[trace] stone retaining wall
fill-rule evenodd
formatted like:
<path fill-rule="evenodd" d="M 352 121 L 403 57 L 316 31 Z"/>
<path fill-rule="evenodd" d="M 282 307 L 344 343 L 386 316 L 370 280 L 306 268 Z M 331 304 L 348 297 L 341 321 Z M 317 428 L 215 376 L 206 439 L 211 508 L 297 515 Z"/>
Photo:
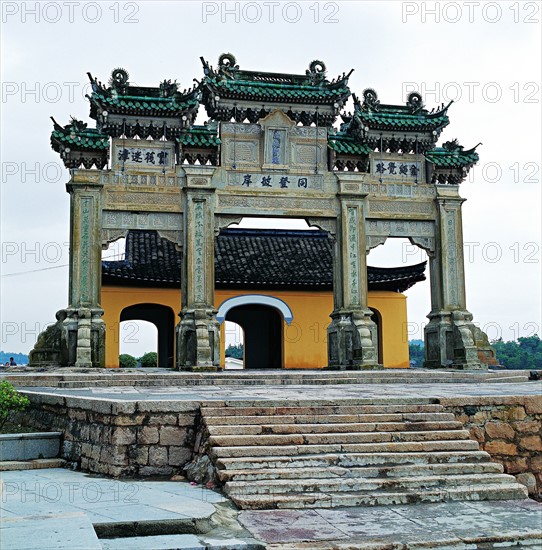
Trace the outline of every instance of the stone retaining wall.
<path fill-rule="evenodd" d="M 114 476 L 141 476 L 168 475 L 178 471 L 191 460 L 200 420 L 199 403 L 194 401 L 150 401 L 128 402 L 28 393 L 32 406 L 19 419 L 25 424 L 39 429 L 56 430 L 64 433 L 61 457 L 87 471 Z M 493 396 L 440 398 L 439 402 L 470 430 L 471 436 L 495 461 L 503 464 L 505 472 L 516 476 L 519 481 L 527 486 L 532 497 L 539 499 L 542 491 L 542 396 L 497 397 Z"/>
<path fill-rule="evenodd" d="M 475 396 L 471 397 L 451 398 L 440 399 L 440 403 L 445 407 L 447 412 L 453 412 L 458 420 L 470 431 L 472 439 L 478 441 L 481 448 L 490 454 L 493 460 L 502 464 L 506 473 L 514 475 L 520 483 L 526 485 L 532 498 L 542 501 L 542 396 L 514 396 L 510 397 Z"/>
<path fill-rule="evenodd" d="M 61 456 L 69 462 L 76 463 L 82 470 L 109 475 L 113 477 L 167 475 L 177 472 L 191 459 L 196 433 L 200 405 L 192 402 L 168 402 L 142 401 L 137 403 L 120 401 L 113 402 L 93 399 L 32 394 L 28 393 L 32 406 L 19 418 L 23 423 L 40 429 L 57 430 L 64 433 Z"/>

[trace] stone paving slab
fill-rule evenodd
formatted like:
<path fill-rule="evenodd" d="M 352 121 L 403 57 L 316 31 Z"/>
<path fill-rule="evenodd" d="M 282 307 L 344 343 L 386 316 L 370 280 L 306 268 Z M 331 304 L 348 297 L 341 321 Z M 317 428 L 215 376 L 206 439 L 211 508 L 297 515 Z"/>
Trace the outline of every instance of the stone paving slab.
<path fill-rule="evenodd" d="M 185 550 L 249 550 L 253 548 L 263 548 L 263 546 L 251 544 L 239 539 L 216 539 L 208 538 L 202 535 L 197 536 L 195 535 L 185 534 L 183 535 L 168 535 L 141 537 L 120 538 L 114 539 L 101 539 L 101 542 L 103 550 L 124 550 L 128 549 L 133 550 L 176 550 L 180 549 Z"/>
<path fill-rule="evenodd" d="M 41 542 L 27 542 L 28 546 L 19 546 L 25 536 L 32 540 L 34 531 L 60 529 L 71 535 L 77 525 L 94 525 L 99 532 L 137 531 L 151 526 L 155 530 L 159 524 L 170 529 L 194 528 L 194 521 L 207 521 L 216 511 L 215 504 L 227 501 L 224 496 L 214 491 L 192 485 L 187 482 L 115 480 L 65 469 L 9 471 L 0 473 L 0 507 L 2 548 L 45 548 Z M 85 520 L 73 523 L 65 518 L 74 513 Z M 68 544 L 57 548 L 80 548 Z M 48 518 L 55 521 L 43 523 Z M 89 543 L 88 548 L 96 548 Z"/>
<path fill-rule="evenodd" d="M 97 407 L 99 402 L 158 402 L 164 410 L 171 408 L 171 402 L 182 402 L 186 407 L 195 406 L 201 403 L 223 401 L 259 401 L 272 402 L 322 400 L 322 388 L 318 386 L 296 385 L 286 386 L 202 386 L 191 388 L 170 386 L 164 387 L 120 386 L 80 388 L 59 388 L 43 387 L 19 388 L 26 393 L 51 398 L 70 400 L 73 407 L 80 400 L 85 400 L 89 406 Z M 433 398 L 456 399 L 495 397 L 514 399 L 523 396 L 542 396 L 542 380 L 520 383 L 500 383 L 440 384 L 436 383 L 416 384 L 396 384 L 376 385 L 372 384 L 328 385 L 325 389 L 325 399 L 330 401 L 343 400 L 396 398 Z"/>
<path fill-rule="evenodd" d="M 33 516 L 5 517 L 0 509 L 2 518 L 1 535 L 1 550 L 101 550 L 102 546 L 88 517 L 82 512 L 67 512 L 42 516 Z"/>
<path fill-rule="evenodd" d="M 471 544 L 493 543 L 495 548 L 522 540 L 532 548 L 542 547 L 542 504 L 529 500 L 516 501 L 482 502 L 457 502 L 400 506 L 365 507 L 310 510 L 286 510 L 244 511 L 240 513 L 239 520 L 256 538 L 265 542 L 271 548 L 341 548 L 344 542 L 344 548 L 413 548 L 420 544 L 430 548 L 445 544 L 457 547 L 468 544 L 467 548 L 479 548 Z M 322 541 L 323 546 L 308 541 Z"/>

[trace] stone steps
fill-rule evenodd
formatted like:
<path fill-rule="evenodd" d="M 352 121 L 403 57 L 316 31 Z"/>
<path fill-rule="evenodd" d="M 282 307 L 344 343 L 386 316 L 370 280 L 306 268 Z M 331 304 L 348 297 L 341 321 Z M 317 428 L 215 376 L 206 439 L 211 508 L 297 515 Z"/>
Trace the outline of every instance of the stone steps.
<path fill-rule="evenodd" d="M 433 475 L 481 474 L 486 473 L 499 474 L 503 473 L 503 466 L 497 463 L 485 462 L 487 463 L 435 464 L 409 464 L 398 466 L 375 467 L 365 466 L 342 467 L 338 466 L 329 466 L 325 468 L 315 467 L 302 467 L 255 469 L 233 470 L 221 470 L 217 472 L 221 482 L 226 482 L 234 479 L 238 481 L 304 479 L 323 479 L 376 478 L 380 477 L 393 478 L 426 475 Z"/>
<path fill-rule="evenodd" d="M 270 471 L 274 469 L 313 468 L 330 468 L 335 467 L 344 468 L 367 467 L 377 467 L 382 468 L 388 465 L 425 465 L 430 466 L 436 464 L 491 464 L 489 454 L 484 451 L 477 450 L 475 451 L 450 451 L 426 453 L 414 452 L 385 453 L 313 454 L 308 454 L 294 457 L 290 456 L 285 456 L 234 458 L 220 458 L 216 460 L 216 465 L 220 472 L 231 470 L 237 470 L 241 471 L 254 469 Z"/>
<path fill-rule="evenodd" d="M 266 425 L 289 424 L 322 424 L 365 423 L 410 422 L 422 422 L 427 420 L 427 413 L 406 413 L 381 414 L 335 414 L 332 416 L 320 414 L 295 414 L 276 416 L 243 416 L 242 421 L 242 425 L 258 425 L 262 424 Z M 207 427 L 215 426 L 224 428 L 228 425 L 239 426 L 239 415 L 231 416 L 209 416 L 205 415 Z M 455 416 L 451 413 L 432 412 L 431 417 L 431 421 L 440 422 L 446 422 L 455 421 Z"/>
<path fill-rule="evenodd" d="M 217 425 L 208 425 L 208 429 L 211 436 L 246 436 L 279 434 L 320 434 L 325 435 L 331 431 L 336 434 L 340 433 L 391 432 L 402 432 L 407 431 L 414 432 L 428 430 L 436 431 L 457 430 L 462 429 L 462 423 L 455 421 L 426 421 L 404 422 L 376 422 L 325 423 L 307 424 L 298 423 L 288 424 L 280 423 L 276 425 L 271 423 L 232 425 L 221 426 Z"/>
<path fill-rule="evenodd" d="M 478 486 L 439 488 L 435 488 L 421 491 L 416 488 L 410 491 L 403 488 L 395 492 L 378 491 L 357 493 L 353 492 L 345 493 L 320 492 L 306 493 L 302 492 L 285 494 L 261 495 L 251 495 L 230 497 L 236 505 L 243 509 L 269 509 L 278 508 L 287 509 L 310 508 L 324 508 L 366 506 L 377 506 L 399 504 L 429 503 L 454 501 L 511 500 L 525 498 L 524 493 L 518 488 L 518 484 L 512 482 L 508 484 L 489 485 L 484 483 Z"/>
<path fill-rule="evenodd" d="M 223 407 L 207 406 L 200 407 L 204 417 L 225 417 L 229 416 L 236 417 L 255 416 L 270 417 L 288 415 L 299 416 L 297 415 L 320 417 L 335 415 L 357 415 L 394 413 L 392 414 L 407 413 L 442 413 L 445 409 L 431 398 L 424 401 L 420 399 L 418 402 L 393 404 L 392 399 L 389 403 L 372 403 L 352 404 L 348 403 L 340 404 L 319 404 L 313 401 L 306 405 L 295 405 L 261 406 L 240 403 L 236 405 L 229 404 Z"/>
<path fill-rule="evenodd" d="M 381 443 L 386 442 L 416 442 L 458 440 L 469 440 L 469 430 L 436 430 L 434 431 L 406 432 L 359 432 L 321 433 L 303 433 L 260 435 L 237 435 L 209 436 L 209 442 L 220 447 L 249 446 L 265 446 L 274 445 L 278 446 L 295 445 L 317 445 Z"/>
<path fill-rule="evenodd" d="M 401 504 L 455 500 L 485 500 L 526 498 L 526 489 L 511 476 L 503 474 L 502 466 L 490 462 L 488 454 L 480 450 L 477 442 L 469 439 L 470 433 L 433 399 L 363 400 L 334 403 L 327 401 L 258 403 L 254 402 L 229 402 L 201 407 L 203 423 L 204 446 L 216 469 L 218 479 L 223 485 L 224 492 L 240 507 L 246 509 L 291 508 L 325 508 L 329 507 Z"/>
<path fill-rule="evenodd" d="M 225 485 L 225 492 L 232 498 L 238 496 L 244 497 L 248 495 L 267 495 L 316 492 L 335 493 L 343 492 L 356 493 L 380 491 L 391 492 L 399 490 L 424 491 L 430 488 L 437 488 L 445 490 L 451 487 L 468 487 L 472 488 L 486 484 L 495 485 L 509 485 L 514 478 L 505 474 L 458 474 L 445 476 L 432 476 L 428 475 L 391 478 L 364 478 L 360 477 L 340 478 L 290 479 L 268 480 L 230 481 Z"/>
<path fill-rule="evenodd" d="M 363 443 L 351 444 L 303 445 L 239 446 L 223 447 L 213 446 L 211 453 L 214 458 L 238 458 L 272 456 L 302 456 L 306 454 L 351 453 L 379 453 L 410 452 L 457 451 L 469 451 L 478 450 L 480 445 L 475 441 L 467 440 L 453 441 L 405 442 Z"/>

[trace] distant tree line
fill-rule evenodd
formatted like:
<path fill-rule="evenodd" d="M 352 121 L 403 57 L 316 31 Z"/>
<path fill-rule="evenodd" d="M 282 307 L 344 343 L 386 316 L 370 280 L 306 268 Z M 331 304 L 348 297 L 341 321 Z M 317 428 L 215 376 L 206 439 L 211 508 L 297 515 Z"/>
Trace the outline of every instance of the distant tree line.
<path fill-rule="evenodd" d="M 150 368 L 158 366 L 157 361 L 158 357 L 156 352 L 148 352 L 139 358 L 137 358 L 129 354 L 123 354 L 119 355 L 119 366 L 122 368 L 135 368 L 140 366 L 144 368 Z"/>
<path fill-rule="evenodd" d="M 490 343 L 495 350 L 499 364 L 508 369 L 523 369 L 527 370 L 538 369 L 542 369 L 542 341 L 538 335 L 527 337 L 521 337 L 514 341 L 504 341 L 500 338 Z M 421 340 L 411 340 L 409 343 L 409 353 L 411 366 L 416 366 L 421 367 L 424 363 L 424 342 Z"/>
<path fill-rule="evenodd" d="M 542 369 L 542 341 L 538 335 L 534 335 L 529 337 L 521 337 L 514 341 L 503 342 L 502 337 L 491 343 L 497 354 L 497 358 L 502 365 L 509 369 L 525 369 L 529 370 L 536 369 Z"/>
<path fill-rule="evenodd" d="M 239 344 L 234 346 L 230 344 L 226 349 L 225 352 L 225 356 L 227 357 L 231 357 L 237 359 L 243 359 L 243 344 Z"/>

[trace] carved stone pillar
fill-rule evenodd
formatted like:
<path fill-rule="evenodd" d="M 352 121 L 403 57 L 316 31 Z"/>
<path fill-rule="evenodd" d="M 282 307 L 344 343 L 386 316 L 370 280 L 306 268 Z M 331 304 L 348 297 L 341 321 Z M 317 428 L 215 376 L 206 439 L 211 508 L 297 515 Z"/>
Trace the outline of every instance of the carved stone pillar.
<path fill-rule="evenodd" d="M 49 365 L 87 367 L 105 367 L 105 324 L 102 319 L 103 311 L 101 304 L 101 259 L 102 185 L 99 171 L 73 170 L 71 179 L 66 187 L 70 195 L 69 307 L 56 313 L 57 323 L 47 329 L 39 336 L 30 358 L 31 365 Z"/>
<path fill-rule="evenodd" d="M 214 303 L 214 191 L 210 183 L 215 168 L 205 166 L 185 167 L 186 178 L 182 196 L 184 214 L 182 283 L 181 294 L 182 308 L 180 314 L 181 320 L 177 328 L 178 348 L 178 368 L 182 370 L 201 371 L 217 371 L 220 365 L 220 328 L 216 318 Z"/>
<path fill-rule="evenodd" d="M 485 334 L 472 323 L 473 316 L 466 308 L 465 280 L 461 207 L 464 200 L 459 196 L 457 186 L 445 185 L 437 185 L 437 231 L 435 254 L 430 259 L 430 273 L 432 309 L 428 316 L 429 322 L 425 329 L 426 367 L 437 368 L 480 369 L 496 363 L 495 354 Z"/>
<path fill-rule="evenodd" d="M 339 194 L 340 212 L 338 219 L 337 235 L 334 244 L 334 310 L 331 315 L 332 321 L 328 328 L 328 368 L 339 369 L 350 369 L 379 368 L 377 357 L 376 326 L 371 318 L 372 312 L 368 307 L 365 221 L 363 195 L 359 193 L 348 193 L 349 189 L 360 188 L 359 175 L 346 175 L 338 175 L 340 188 Z"/>

